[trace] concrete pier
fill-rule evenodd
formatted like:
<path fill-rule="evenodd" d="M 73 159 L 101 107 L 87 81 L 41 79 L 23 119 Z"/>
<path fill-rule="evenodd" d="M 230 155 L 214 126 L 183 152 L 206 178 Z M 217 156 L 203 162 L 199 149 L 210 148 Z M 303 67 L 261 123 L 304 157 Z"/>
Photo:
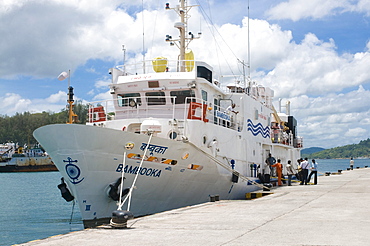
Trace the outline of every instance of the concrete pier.
<path fill-rule="evenodd" d="M 345 171 L 341 175 L 319 176 L 317 185 L 301 185 L 295 184 L 272 189 L 273 194 L 252 200 L 234 201 L 218 201 L 169 211 L 133 220 L 128 222 L 129 229 L 90 229 L 30 242 L 22 245 L 45 245 L 49 246 L 70 245 L 107 245 L 111 246 L 126 245 L 167 245 L 171 246 L 186 245 L 293 245 L 369 245 L 370 238 L 370 168 Z"/>

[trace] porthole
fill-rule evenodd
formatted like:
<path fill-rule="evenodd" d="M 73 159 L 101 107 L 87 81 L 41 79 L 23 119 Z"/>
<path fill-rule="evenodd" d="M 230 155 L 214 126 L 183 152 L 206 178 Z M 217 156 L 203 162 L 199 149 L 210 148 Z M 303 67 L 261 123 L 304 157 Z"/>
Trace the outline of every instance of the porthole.
<path fill-rule="evenodd" d="M 174 131 L 171 131 L 169 134 L 169 138 L 172 139 L 176 139 L 178 135 L 178 133 Z"/>

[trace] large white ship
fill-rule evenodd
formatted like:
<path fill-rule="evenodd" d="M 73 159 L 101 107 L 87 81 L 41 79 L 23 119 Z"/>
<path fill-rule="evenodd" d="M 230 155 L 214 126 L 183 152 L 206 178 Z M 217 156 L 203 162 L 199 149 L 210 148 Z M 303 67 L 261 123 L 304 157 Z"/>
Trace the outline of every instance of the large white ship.
<path fill-rule="evenodd" d="M 245 194 L 262 188 L 258 176 L 264 166 L 269 153 L 284 163 L 291 159 L 293 164 L 299 158 L 303 140 L 297 136 L 297 123 L 294 117 L 289 115 L 289 102 L 284 113 L 275 111 L 272 102 L 274 91 L 269 88 L 248 83 L 234 83 L 223 88 L 211 66 L 204 62 L 195 61 L 188 45 L 195 37 L 187 31 L 188 10 L 192 7 L 182 0 L 175 10 L 182 19 L 174 25 L 181 33 L 178 41 L 167 35 L 166 41 L 173 43 L 177 42 L 180 52 L 178 60 L 172 61 L 162 57 L 132 65 L 126 65 L 110 69 L 112 80 L 110 90 L 113 100 L 91 103 L 89 110 L 89 121 L 87 125 L 67 124 L 48 125 L 37 129 L 34 133 L 35 137 L 47 151 L 62 175 L 73 196 L 77 200 L 85 227 L 95 226 L 110 221 L 113 210 L 130 210 L 136 217 L 209 201 L 210 197 L 217 196 L 221 199 L 245 199 Z M 148 71 L 141 74 L 137 71 Z M 171 9 L 168 3 L 166 9 Z"/>

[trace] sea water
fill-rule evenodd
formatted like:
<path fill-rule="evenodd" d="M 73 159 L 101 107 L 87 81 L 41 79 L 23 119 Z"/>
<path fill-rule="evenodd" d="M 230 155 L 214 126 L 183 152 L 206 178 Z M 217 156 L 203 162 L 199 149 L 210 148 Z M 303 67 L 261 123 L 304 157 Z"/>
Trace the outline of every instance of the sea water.
<path fill-rule="evenodd" d="M 318 172 L 322 174 L 322 173 L 329 172 L 333 173 L 334 172 L 338 172 L 338 170 L 343 170 L 343 171 L 350 167 L 350 160 L 348 159 L 316 159 L 315 161 L 317 162 L 318 166 Z M 370 159 L 355 159 L 354 162 L 354 168 L 363 168 L 367 165 L 370 169 Z M 309 162 L 311 163 L 312 160 L 310 158 Z"/>
<path fill-rule="evenodd" d="M 27 242 L 69 232 L 83 229 L 83 225 L 77 204 L 73 208 L 73 202 L 67 202 L 63 199 L 57 186 L 60 182 L 61 175 L 57 172 L 35 172 L 33 173 L 0 173 L 0 246 L 5 246 Z M 338 170 L 347 170 L 349 163 L 349 159 L 317 159 L 319 173 L 332 172 L 338 172 Z M 355 159 L 354 168 L 358 167 L 362 168 L 366 166 L 370 166 L 370 159 Z"/>
<path fill-rule="evenodd" d="M 61 176 L 59 172 L 27 172 L 23 173 L 0 173 L 0 245 L 2 246 L 22 243 L 55 235 L 68 233 L 69 231 L 83 230 L 83 225 L 77 204 L 73 207 L 73 202 L 67 202 L 61 197 L 60 190 L 56 187 L 60 182 Z"/>

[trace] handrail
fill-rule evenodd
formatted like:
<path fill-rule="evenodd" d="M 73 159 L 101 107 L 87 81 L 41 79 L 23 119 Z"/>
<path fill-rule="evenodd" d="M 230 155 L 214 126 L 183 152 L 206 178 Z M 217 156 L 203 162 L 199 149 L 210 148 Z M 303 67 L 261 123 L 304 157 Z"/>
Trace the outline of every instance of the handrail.
<path fill-rule="evenodd" d="M 142 97 L 132 97 L 113 99 L 101 101 L 97 101 L 89 103 L 88 116 L 88 123 L 94 123 L 116 119 L 145 118 L 151 117 L 156 118 L 181 119 L 185 122 L 188 120 L 199 120 L 208 123 L 216 124 L 228 128 L 240 131 L 242 130 L 244 122 L 242 116 L 228 112 L 226 108 L 218 106 L 214 108 L 208 106 L 207 101 L 194 97 L 186 97 L 182 103 L 175 103 L 177 96 L 146 96 Z M 185 123 L 184 130 L 184 134 L 187 132 L 187 127 Z M 154 98 L 159 100 L 155 101 L 149 101 Z"/>

